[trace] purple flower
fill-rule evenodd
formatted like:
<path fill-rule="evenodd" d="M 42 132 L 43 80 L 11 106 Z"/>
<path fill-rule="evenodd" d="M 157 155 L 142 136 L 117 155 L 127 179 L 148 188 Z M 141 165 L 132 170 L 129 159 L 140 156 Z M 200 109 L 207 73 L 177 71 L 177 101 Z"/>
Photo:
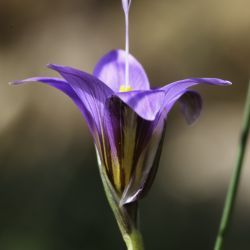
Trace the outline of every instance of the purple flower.
<path fill-rule="evenodd" d="M 134 202 L 142 198 L 146 194 L 150 187 L 156 174 L 162 147 L 167 116 L 174 104 L 178 101 L 181 105 L 181 109 L 188 123 L 191 124 L 197 119 L 200 114 L 202 106 L 202 101 L 200 95 L 196 92 L 188 89 L 191 87 L 201 83 L 216 85 L 230 85 L 231 82 L 215 78 L 193 78 L 177 81 L 160 88 L 150 89 L 148 78 L 141 64 L 130 54 L 126 60 L 126 53 L 122 50 L 114 50 L 105 55 L 97 64 L 92 75 L 76 69 L 69 67 L 50 64 L 48 67 L 58 72 L 63 78 L 41 77 L 36 77 L 14 82 L 16 84 L 36 81 L 50 85 L 60 90 L 70 97 L 80 110 L 87 123 L 93 138 L 103 170 L 109 181 L 115 193 L 119 199 L 120 205 Z M 128 59 L 129 71 L 129 75 L 126 81 L 126 61 Z M 123 85 L 128 81 L 129 85 Z"/>

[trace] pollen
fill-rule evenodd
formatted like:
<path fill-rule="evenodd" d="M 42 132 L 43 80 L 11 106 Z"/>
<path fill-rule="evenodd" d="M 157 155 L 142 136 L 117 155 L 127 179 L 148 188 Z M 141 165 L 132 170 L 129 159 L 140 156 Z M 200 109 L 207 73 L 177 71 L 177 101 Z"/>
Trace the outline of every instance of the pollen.
<path fill-rule="evenodd" d="M 132 91 L 132 87 L 128 85 L 129 86 L 123 85 L 121 85 L 119 91 L 120 92 L 127 92 Z"/>

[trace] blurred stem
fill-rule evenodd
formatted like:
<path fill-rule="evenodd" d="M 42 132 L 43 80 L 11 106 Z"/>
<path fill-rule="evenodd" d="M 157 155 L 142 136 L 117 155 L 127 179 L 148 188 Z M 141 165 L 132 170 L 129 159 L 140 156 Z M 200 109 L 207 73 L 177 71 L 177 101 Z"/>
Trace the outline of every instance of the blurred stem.
<path fill-rule="evenodd" d="M 242 167 L 246 149 L 248 139 L 250 124 L 250 83 L 249 81 L 248 92 L 245 107 L 242 130 L 238 149 L 238 153 L 234 171 L 230 182 L 226 198 L 222 215 L 220 225 L 215 244 L 214 249 L 215 250 L 219 250 L 223 249 L 223 245 L 225 236 L 229 227 L 229 224 L 231 220 L 233 209 L 238 188 L 241 174 Z"/>
<path fill-rule="evenodd" d="M 143 242 L 141 234 L 138 230 L 133 230 L 131 234 L 127 235 L 123 235 L 123 238 L 126 244 L 128 250 L 141 250 L 145 249 L 143 247 Z"/>

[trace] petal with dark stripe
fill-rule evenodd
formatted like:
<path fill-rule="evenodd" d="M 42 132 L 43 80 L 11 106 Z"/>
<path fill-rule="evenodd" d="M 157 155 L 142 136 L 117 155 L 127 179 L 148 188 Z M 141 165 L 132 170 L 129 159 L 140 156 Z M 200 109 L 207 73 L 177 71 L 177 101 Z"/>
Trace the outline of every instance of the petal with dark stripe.
<path fill-rule="evenodd" d="M 116 188 L 117 192 L 123 197 L 121 203 L 128 203 L 134 201 L 142 196 L 145 187 L 151 185 L 153 179 L 157 169 L 157 163 L 156 155 L 159 155 L 161 151 L 159 144 L 163 134 L 165 118 L 165 112 L 157 115 L 153 121 L 151 121 L 144 119 L 140 116 L 117 96 L 108 99 L 106 104 L 105 125 L 106 142 L 108 141 L 110 148 L 111 156 L 107 158 L 113 160 L 111 164 L 107 162 L 109 176 L 110 180 Z"/>
<path fill-rule="evenodd" d="M 143 198 L 147 194 L 150 189 L 153 182 L 158 169 L 161 152 L 164 139 L 165 129 L 165 124 L 166 114 L 162 113 L 160 117 L 155 120 L 150 122 L 141 120 L 139 127 L 144 127 L 144 133 L 141 133 L 140 139 L 137 141 L 143 140 L 144 135 L 146 131 L 148 134 L 147 140 L 143 148 L 139 148 L 136 162 L 135 167 L 132 173 L 130 181 L 123 193 L 120 203 L 122 205 L 133 202 Z"/>

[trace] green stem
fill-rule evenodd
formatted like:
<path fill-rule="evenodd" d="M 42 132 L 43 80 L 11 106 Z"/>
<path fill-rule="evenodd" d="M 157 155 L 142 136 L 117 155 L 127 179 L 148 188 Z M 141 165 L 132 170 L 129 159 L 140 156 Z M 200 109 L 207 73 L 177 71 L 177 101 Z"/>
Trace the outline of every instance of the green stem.
<path fill-rule="evenodd" d="M 221 250 L 223 247 L 224 239 L 227 232 L 232 215 L 233 209 L 238 188 L 241 174 L 242 167 L 246 149 L 249 132 L 250 124 L 250 83 L 249 81 L 248 93 L 246 102 L 244 115 L 243 124 L 240 140 L 235 168 L 234 172 L 233 172 L 227 194 L 221 219 L 220 225 L 215 244 L 214 249 L 215 250 Z"/>
<path fill-rule="evenodd" d="M 128 250 L 142 250 L 144 249 L 143 244 L 143 240 L 141 234 L 138 230 L 133 230 L 131 234 L 127 235 L 123 235 L 123 238 L 126 244 Z"/>

